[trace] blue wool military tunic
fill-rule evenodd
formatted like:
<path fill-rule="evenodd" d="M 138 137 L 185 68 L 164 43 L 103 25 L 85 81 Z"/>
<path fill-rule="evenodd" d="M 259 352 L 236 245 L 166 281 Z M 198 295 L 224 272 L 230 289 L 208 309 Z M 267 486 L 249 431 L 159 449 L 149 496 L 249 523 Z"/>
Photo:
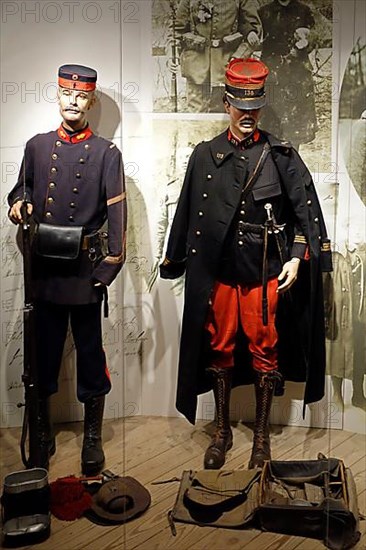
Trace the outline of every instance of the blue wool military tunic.
<path fill-rule="evenodd" d="M 84 248 L 76 260 L 51 260 L 34 255 L 33 273 L 35 294 L 36 299 L 43 300 L 58 304 L 85 304 L 101 301 L 101 290 L 93 285 L 96 281 L 108 286 L 115 278 L 122 267 L 125 256 L 124 247 L 126 224 L 126 200 L 121 153 L 113 143 L 92 133 L 88 127 L 74 134 L 68 134 L 61 125 L 58 130 L 36 135 L 27 142 L 18 181 L 8 197 L 10 206 L 23 197 L 34 206 L 33 215 L 36 223 L 47 223 L 59 226 L 83 226 L 83 236 L 96 232 L 108 221 L 108 255 L 98 264 L 93 262 L 88 250 Z"/>

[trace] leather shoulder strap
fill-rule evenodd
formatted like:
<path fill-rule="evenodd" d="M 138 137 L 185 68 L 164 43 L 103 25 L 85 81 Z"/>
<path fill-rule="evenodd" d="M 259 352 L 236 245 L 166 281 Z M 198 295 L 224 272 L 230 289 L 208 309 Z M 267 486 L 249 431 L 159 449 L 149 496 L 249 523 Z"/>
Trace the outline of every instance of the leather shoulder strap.
<path fill-rule="evenodd" d="M 244 199 L 248 194 L 258 177 L 271 148 L 268 142 L 266 142 L 263 147 L 263 149 L 261 154 L 252 174 L 248 179 L 244 186 L 242 194 Z"/>

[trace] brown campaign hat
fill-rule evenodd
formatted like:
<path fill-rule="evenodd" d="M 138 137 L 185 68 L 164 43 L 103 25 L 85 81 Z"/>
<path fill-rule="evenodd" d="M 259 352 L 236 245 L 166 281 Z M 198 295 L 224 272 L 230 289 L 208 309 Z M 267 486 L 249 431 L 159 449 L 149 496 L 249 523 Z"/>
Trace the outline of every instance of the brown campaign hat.
<path fill-rule="evenodd" d="M 97 73 L 94 69 L 82 65 L 72 64 L 61 65 L 58 71 L 58 85 L 63 88 L 85 91 L 93 91 L 96 87 Z"/>
<path fill-rule="evenodd" d="M 151 498 L 149 491 L 144 487 L 133 477 L 126 476 L 114 479 L 102 484 L 99 490 L 93 496 L 91 508 L 83 514 L 91 521 L 100 525 L 104 525 L 121 524 L 131 520 L 144 512 L 150 506 Z"/>
<path fill-rule="evenodd" d="M 265 104 L 265 80 L 269 73 L 267 66 L 260 60 L 253 58 L 242 59 L 242 58 L 231 59 L 225 74 L 225 97 L 230 104 L 239 109 L 248 110 L 262 108 Z"/>

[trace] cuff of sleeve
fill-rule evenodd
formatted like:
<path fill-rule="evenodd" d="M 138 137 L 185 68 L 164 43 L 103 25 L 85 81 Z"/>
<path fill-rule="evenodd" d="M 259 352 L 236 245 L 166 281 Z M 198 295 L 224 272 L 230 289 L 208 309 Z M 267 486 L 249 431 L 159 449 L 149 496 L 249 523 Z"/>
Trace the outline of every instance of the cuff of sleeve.
<path fill-rule="evenodd" d="M 100 282 L 108 287 L 112 283 L 118 274 L 121 270 L 123 265 L 123 261 L 117 262 L 108 262 L 105 257 L 93 271 L 92 275 L 92 279 L 97 282 Z"/>
<path fill-rule="evenodd" d="M 16 202 L 25 200 L 27 203 L 31 203 L 32 202 L 28 193 L 24 194 L 26 195 L 17 196 L 12 200 L 11 207 L 16 203 Z"/>
<path fill-rule="evenodd" d="M 321 248 L 321 252 L 320 256 L 321 260 L 321 268 L 323 272 L 329 272 L 333 271 L 332 258 L 331 246 L 330 239 L 325 239 L 322 241 Z"/>
<path fill-rule="evenodd" d="M 296 235 L 294 239 L 294 240 L 291 251 L 291 257 L 296 257 L 300 259 L 308 259 L 308 246 L 305 237 L 300 235 Z"/>
<path fill-rule="evenodd" d="M 176 262 L 166 258 L 165 259 L 159 267 L 160 273 L 160 277 L 163 279 L 175 279 L 183 275 L 185 271 L 186 265 L 186 259 L 180 262 Z"/>

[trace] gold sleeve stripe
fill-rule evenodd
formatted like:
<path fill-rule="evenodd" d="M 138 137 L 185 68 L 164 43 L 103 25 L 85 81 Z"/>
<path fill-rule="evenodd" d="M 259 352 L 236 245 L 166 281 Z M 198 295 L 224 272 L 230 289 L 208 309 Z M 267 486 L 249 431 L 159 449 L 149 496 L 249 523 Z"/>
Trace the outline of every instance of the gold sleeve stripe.
<path fill-rule="evenodd" d="M 122 263 L 124 256 L 122 252 L 119 256 L 106 256 L 104 259 L 105 262 L 112 264 L 117 264 Z"/>
<path fill-rule="evenodd" d="M 305 237 L 304 236 L 296 235 L 294 239 L 294 242 L 297 243 L 306 244 L 307 242 Z"/>
<path fill-rule="evenodd" d="M 123 192 L 123 193 L 117 196 L 111 198 L 107 200 L 107 206 L 109 206 L 122 201 L 126 199 L 126 192 Z"/>
<path fill-rule="evenodd" d="M 321 247 L 321 250 L 324 251 L 330 251 L 331 249 L 331 244 L 329 243 L 323 243 Z"/>

